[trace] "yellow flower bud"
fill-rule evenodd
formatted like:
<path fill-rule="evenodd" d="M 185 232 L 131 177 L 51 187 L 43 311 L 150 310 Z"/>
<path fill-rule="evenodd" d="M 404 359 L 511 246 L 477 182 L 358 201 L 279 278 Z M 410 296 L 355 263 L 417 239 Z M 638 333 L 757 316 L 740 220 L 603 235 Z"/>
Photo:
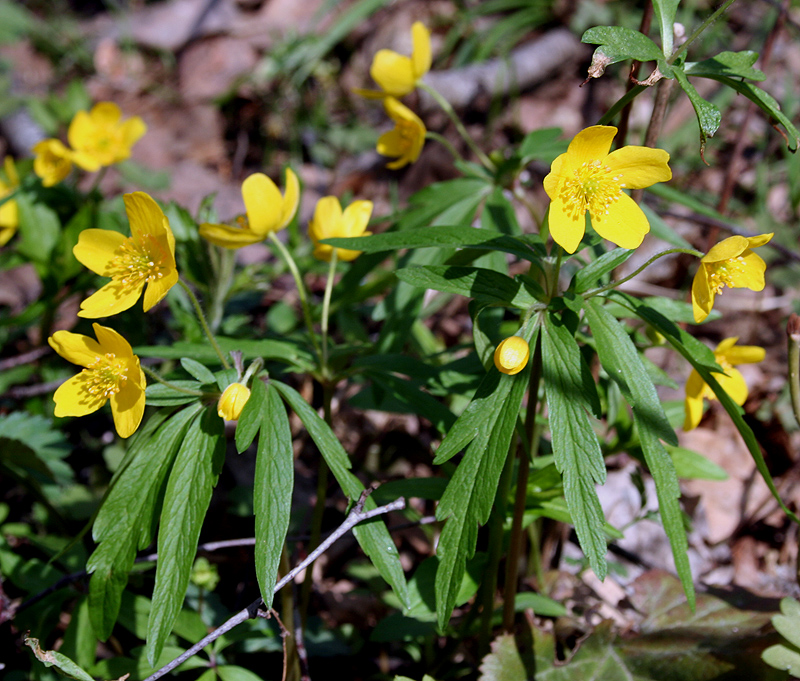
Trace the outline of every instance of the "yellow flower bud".
<path fill-rule="evenodd" d="M 220 397 L 218 404 L 218 412 L 219 416 L 227 420 L 238 420 L 245 405 L 250 397 L 251 390 L 241 383 L 233 383 L 227 387 Z"/>
<path fill-rule="evenodd" d="M 494 354 L 494 361 L 495 365 L 500 372 L 505 374 L 512 375 L 519 373 L 527 365 L 529 358 L 529 344 L 523 339 L 517 336 L 512 336 L 502 341 L 497 347 Z"/>

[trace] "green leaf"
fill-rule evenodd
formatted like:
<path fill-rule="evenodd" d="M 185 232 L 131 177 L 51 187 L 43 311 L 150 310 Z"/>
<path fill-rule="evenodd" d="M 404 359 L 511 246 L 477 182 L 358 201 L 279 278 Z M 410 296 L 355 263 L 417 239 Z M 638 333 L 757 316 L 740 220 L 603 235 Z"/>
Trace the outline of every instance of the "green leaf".
<path fill-rule="evenodd" d="M 580 544 L 596 575 L 602 580 L 606 573 L 606 542 L 603 530 L 604 518 L 595 486 L 605 481 L 606 469 L 597 437 L 592 428 L 587 411 L 591 406 L 585 395 L 579 348 L 571 332 L 554 315 L 549 315 L 542 334 L 542 349 L 543 375 L 549 411 L 549 420 L 556 466 L 562 477 L 566 501 Z"/>
<path fill-rule="evenodd" d="M 276 388 L 283 398 L 300 419 L 320 451 L 341 488 L 351 501 L 357 500 L 365 488 L 350 470 L 351 464 L 347 453 L 329 426 L 303 398 L 297 391 L 285 384 L 272 380 L 269 385 Z M 396 546 L 384 522 L 371 522 L 354 528 L 353 532 L 361 547 L 400 600 L 404 607 L 408 607 L 409 598 L 408 590 Z M 368 498 L 364 506 L 367 511 L 378 506 L 373 499 Z"/>
<path fill-rule="evenodd" d="M 687 240 L 680 235 L 668 224 L 664 221 L 658 213 L 645 203 L 641 203 L 640 207 L 644 213 L 650 225 L 651 230 L 649 234 L 673 246 L 680 248 L 692 249 L 694 247 Z"/>
<path fill-rule="evenodd" d="M 252 381 L 251 393 L 243 409 L 236 426 L 235 439 L 237 450 L 240 454 L 251 445 L 262 423 L 265 414 L 267 394 L 265 383 L 257 378 Z"/>
<path fill-rule="evenodd" d="M 383 233 L 364 237 L 340 238 L 332 238 L 321 241 L 333 246 L 358 250 L 369 253 L 415 248 L 426 248 L 435 247 L 440 248 L 467 247 L 483 250 L 496 250 L 506 252 L 532 262 L 538 260 L 541 254 L 518 239 L 498 231 L 467 226 L 447 226 L 440 225 L 410 230 Z"/>
<path fill-rule="evenodd" d="M 682 68 L 676 66 L 674 69 L 674 74 L 677 81 L 688 97 L 694 109 L 700 128 L 700 148 L 702 156 L 708 136 L 712 138 L 720 126 L 721 120 L 721 114 L 718 108 L 713 104 L 702 98 L 694 87 L 689 81 Z"/>
<path fill-rule="evenodd" d="M 566 152 L 568 145 L 566 140 L 561 139 L 562 129 L 554 127 L 531 131 L 523 139 L 517 152 L 521 159 L 521 164 L 526 165 L 535 159 L 549 165 L 561 154 Z"/>
<path fill-rule="evenodd" d="M 661 37 L 663 55 L 668 58 L 672 55 L 674 38 L 673 38 L 676 13 L 680 0 L 653 0 L 653 10 L 655 21 L 659 29 Z"/>
<path fill-rule="evenodd" d="M 772 619 L 772 625 L 786 641 L 769 647 L 763 651 L 762 658 L 765 663 L 777 669 L 788 672 L 794 678 L 800 676 L 800 603 L 791 598 L 787 597 L 781 600 L 780 608 L 782 614 L 775 615 Z"/>
<path fill-rule="evenodd" d="M 601 283 L 602 278 L 608 273 L 622 264 L 635 252 L 631 250 L 616 248 L 604 254 L 581 269 L 575 274 L 574 281 L 574 291 L 580 294 Z"/>
<path fill-rule="evenodd" d="M 119 611 L 121 594 L 128 580 L 128 574 L 133 565 L 136 550 L 146 548 L 151 542 L 155 508 L 168 472 L 189 425 L 203 407 L 198 403 L 173 414 L 152 433 L 136 438 L 125 461 L 112 482 L 112 487 L 98 513 L 93 528 L 93 537 L 98 546 L 88 560 L 87 569 L 91 574 L 89 596 L 92 625 L 99 639 L 106 640 L 110 634 Z"/>
<path fill-rule="evenodd" d="M 757 81 L 766 80 L 763 72 L 752 67 L 758 58 L 758 53 L 751 51 L 732 52 L 726 51 L 718 54 L 714 57 L 700 62 L 688 62 L 684 64 L 684 71 L 687 76 L 694 76 L 710 78 L 726 77 L 733 78 L 744 78 Z"/>
<path fill-rule="evenodd" d="M 16 199 L 18 208 L 19 230 L 20 238 L 16 245 L 16 250 L 22 255 L 40 264 L 49 264 L 52 252 L 58 243 L 61 233 L 61 223 L 55 211 L 43 204 L 35 203 L 32 197 L 24 193 L 18 193 Z"/>
<path fill-rule="evenodd" d="M 672 77 L 673 68 L 667 63 L 663 53 L 652 40 L 638 31 L 620 26 L 603 26 L 588 29 L 582 36 L 581 42 L 599 45 L 594 54 L 590 74 L 594 77 L 601 75 L 606 66 L 626 60 L 632 59 L 642 62 L 656 61 L 660 72 L 667 77 Z M 597 66 L 597 76 L 591 71 Z"/>
<path fill-rule="evenodd" d="M 89 668 L 96 662 L 97 642 L 91 625 L 88 599 L 85 595 L 80 597 L 71 614 L 70 621 L 64 636 L 63 643 L 58 651 L 72 659 L 82 668 Z"/>
<path fill-rule="evenodd" d="M 184 357 L 180 359 L 181 366 L 193 377 L 202 384 L 209 384 L 213 385 L 215 382 L 215 376 L 206 366 L 191 358 Z"/>
<path fill-rule="evenodd" d="M 438 623 L 442 630 L 449 620 L 461 586 L 467 560 L 474 557 L 479 526 L 487 523 L 497 491 L 499 477 L 509 453 L 509 448 L 517 421 L 522 400 L 528 386 L 531 367 L 530 361 L 523 371 L 513 376 L 499 374 L 496 368 L 490 369 L 489 374 L 499 376 L 499 386 L 491 394 L 506 394 L 506 399 L 496 404 L 491 411 L 487 409 L 480 429 L 471 431 L 471 440 L 436 509 L 437 520 L 446 521 L 437 546 L 438 566 L 435 585 Z M 532 337 L 525 339 L 535 345 L 538 334 L 538 324 L 529 331 Z M 465 444 L 463 434 L 456 433 L 459 450 Z M 474 410 L 462 423 L 474 421 Z M 442 459 L 438 453 L 435 463 Z"/>
<path fill-rule="evenodd" d="M 170 386 L 160 383 L 156 383 L 148 385 L 145 392 L 147 404 L 153 406 L 176 406 L 200 400 L 200 396 L 185 393 Z M 175 380 L 170 381 L 171 385 L 176 387 L 194 391 L 201 391 L 203 384 L 197 381 L 187 380 Z"/>
<path fill-rule="evenodd" d="M 516 594 L 514 608 L 517 613 L 528 609 L 533 610 L 535 615 L 541 617 L 558 617 L 565 616 L 569 613 L 566 608 L 562 603 L 538 593 L 530 592 L 524 592 Z"/>
<path fill-rule="evenodd" d="M 63 673 L 67 677 L 81 681 L 94 681 L 90 675 L 69 658 L 57 651 L 48 651 L 42 650 L 38 639 L 24 635 L 23 640 L 26 645 L 30 647 L 35 657 L 47 667 L 54 667 Z"/>
<path fill-rule="evenodd" d="M 267 387 L 266 399 L 262 402 L 262 418 L 257 452 L 253 494 L 255 517 L 255 562 L 256 574 L 262 597 L 267 608 L 271 607 L 280 559 L 289 525 L 292 494 L 294 486 L 294 458 L 291 432 L 285 406 L 276 390 L 271 385 Z"/>
<path fill-rule="evenodd" d="M 183 603 L 197 549 L 198 540 L 224 455 L 224 423 L 212 408 L 206 408 L 189 426 L 178 451 L 166 486 L 157 545 L 159 557 L 156 568 L 155 582 L 147 636 L 147 659 L 153 665 L 160 654 Z"/>
<path fill-rule="evenodd" d="M 222 665 L 215 668 L 218 675 L 221 681 L 263 681 L 262 677 L 242 667 L 230 665 Z"/>
<path fill-rule="evenodd" d="M 699 479 L 719 481 L 727 480 L 729 476 L 727 471 L 697 452 L 678 446 L 665 446 L 672 459 L 676 473 L 680 479 Z"/>
<path fill-rule="evenodd" d="M 491 644 L 491 652 L 484 657 L 480 666 L 481 674 L 478 681 L 518 681 L 528 678 L 528 675 L 517 647 L 513 634 L 500 634 Z"/>
<path fill-rule="evenodd" d="M 411 267 L 397 271 L 397 275 L 400 280 L 420 288 L 428 288 L 473 298 L 477 301 L 502 305 L 512 305 L 521 309 L 528 309 L 538 302 L 520 282 L 492 270 L 474 267 L 466 267 L 435 265 Z"/>

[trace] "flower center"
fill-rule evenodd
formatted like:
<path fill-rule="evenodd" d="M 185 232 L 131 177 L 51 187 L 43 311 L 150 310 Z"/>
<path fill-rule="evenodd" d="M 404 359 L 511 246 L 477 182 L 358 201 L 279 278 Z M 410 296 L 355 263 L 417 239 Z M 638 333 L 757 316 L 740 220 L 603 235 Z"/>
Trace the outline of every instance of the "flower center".
<path fill-rule="evenodd" d="M 418 136 L 416 126 L 411 121 L 399 120 L 395 124 L 400 140 L 399 140 L 403 153 L 409 152 Z"/>
<path fill-rule="evenodd" d="M 83 372 L 85 380 L 86 390 L 92 395 L 108 398 L 112 395 L 116 394 L 127 381 L 127 374 L 128 368 L 123 359 L 118 359 L 114 353 L 107 353 L 103 356 L 98 356 Z"/>
<path fill-rule="evenodd" d="M 128 237 L 117 249 L 110 265 L 112 279 L 117 279 L 125 286 L 133 286 L 144 281 L 149 282 L 159 279 L 164 276 L 165 271 L 163 250 L 156 237 L 151 234 L 143 234 L 139 244 L 132 237 Z"/>
<path fill-rule="evenodd" d="M 566 208 L 567 213 L 571 219 L 576 220 L 583 216 L 588 209 L 592 221 L 599 221 L 609 213 L 609 209 L 612 204 L 619 200 L 623 188 L 622 175 L 612 175 L 611 169 L 598 160 L 586 161 L 573 171 L 573 177 L 565 179 L 560 190 L 560 196 Z"/>
<path fill-rule="evenodd" d="M 721 294 L 725 286 L 732 288 L 736 286 L 736 277 L 746 271 L 746 265 L 743 257 L 740 255 L 737 257 L 705 265 L 708 269 L 708 278 L 709 288 L 716 294 Z"/>

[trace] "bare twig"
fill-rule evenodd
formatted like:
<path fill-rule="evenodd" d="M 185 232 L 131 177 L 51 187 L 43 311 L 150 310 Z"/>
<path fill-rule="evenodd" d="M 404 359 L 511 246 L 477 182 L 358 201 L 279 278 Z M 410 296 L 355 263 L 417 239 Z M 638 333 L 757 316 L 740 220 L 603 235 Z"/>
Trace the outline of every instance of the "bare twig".
<path fill-rule="evenodd" d="M 405 499 L 401 497 L 387 505 L 363 512 L 363 506 L 367 495 L 365 491 L 343 523 L 311 553 L 280 580 L 276 584 L 272 593 L 276 593 L 295 578 L 299 573 L 310 565 L 329 548 L 336 541 L 359 523 L 374 517 L 405 508 Z M 263 600 L 258 598 L 246 608 L 235 615 L 214 631 L 205 637 L 182 654 L 147 678 L 145 681 L 155 681 L 171 671 L 199 652 L 207 645 L 248 619 L 257 617 L 259 609 L 263 607 Z"/>
<path fill-rule="evenodd" d="M 0 360 L 0 371 L 4 371 L 15 367 L 21 365 L 30 363 L 54 351 L 48 346 L 42 346 L 16 356 L 7 358 Z"/>

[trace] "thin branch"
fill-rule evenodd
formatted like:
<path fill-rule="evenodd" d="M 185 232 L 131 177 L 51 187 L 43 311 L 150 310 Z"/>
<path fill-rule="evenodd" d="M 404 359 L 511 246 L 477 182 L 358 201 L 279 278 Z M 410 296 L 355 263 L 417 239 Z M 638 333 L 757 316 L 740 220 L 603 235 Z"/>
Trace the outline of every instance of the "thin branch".
<path fill-rule="evenodd" d="M 14 368 L 20 365 L 27 364 L 36 360 L 54 351 L 48 346 L 42 346 L 16 356 L 7 358 L 0 360 L 0 371 L 5 371 L 9 369 Z"/>
<path fill-rule="evenodd" d="M 301 562 L 284 576 L 275 586 L 273 593 L 276 593 L 295 578 L 299 573 L 310 565 L 334 543 L 359 523 L 374 517 L 405 508 L 405 499 L 401 497 L 387 505 L 367 511 L 362 511 L 367 495 L 366 490 L 343 523 L 338 528 Z M 263 605 L 263 600 L 258 598 L 246 608 L 235 615 L 214 631 L 205 637 L 182 654 L 147 678 L 145 681 L 155 681 L 171 671 L 196 654 L 209 644 L 248 619 L 256 618 Z"/>

